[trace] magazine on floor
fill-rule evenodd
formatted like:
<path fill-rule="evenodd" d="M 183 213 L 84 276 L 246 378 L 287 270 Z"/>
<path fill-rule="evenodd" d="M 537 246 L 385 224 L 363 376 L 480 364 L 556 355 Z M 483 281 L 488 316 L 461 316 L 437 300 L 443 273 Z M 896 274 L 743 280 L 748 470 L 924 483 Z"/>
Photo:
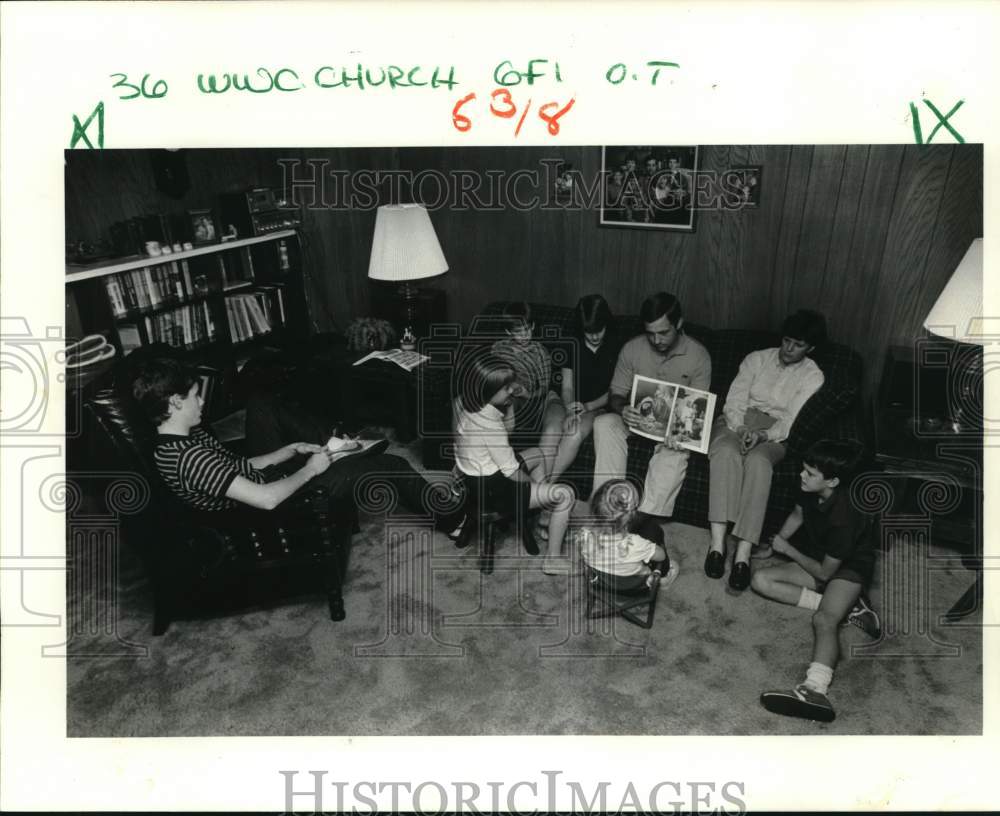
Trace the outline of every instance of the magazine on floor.
<path fill-rule="evenodd" d="M 394 363 L 407 371 L 412 371 L 419 366 L 431 358 L 415 351 L 407 351 L 400 349 L 393 349 L 384 351 L 374 351 L 353 363 L 354 367 L 370 360 L 381 360 Z"/>
<path fill-rule="evenodd" d="M 658 442 L 664 442 L 668 435 L 683 448 L 707 454 L 715 406 L 716 396 L 706 391 L 642 376 L 634 375 L 629 404 L 641 414 L 640 423 L 626 426 L 633 432 Z"/>

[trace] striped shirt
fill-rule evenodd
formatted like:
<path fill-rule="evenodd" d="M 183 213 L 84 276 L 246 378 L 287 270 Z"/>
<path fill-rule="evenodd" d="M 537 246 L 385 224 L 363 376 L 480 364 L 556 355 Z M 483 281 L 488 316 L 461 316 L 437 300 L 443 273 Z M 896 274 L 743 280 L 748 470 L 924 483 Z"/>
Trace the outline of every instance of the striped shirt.
<path fill-rule="evenodd" d="M 526 390 L 528 396 L 543 394 L 550 388 L 552 369 L 551 354 L 540 342 L 533 340 L 524 343 L 510 338 L 496 341 L 492 347 L 492 352 L 513 369 L 516 381 Z"/>
<path fill-rule="evenodd" d="M 226 497 L 226 492 L 236 477 L 241 476 L 259 484 L 265 483 L 264 475 L 253 467 L 248 459 L 226 449 L 211 432 L 200 426 L 192 429 L 189 436 L 159 434 L 154 454 L 156 467 L 170 490 L 186 504 L 198 510 L 219 511 L 237 508 L 238 503 Z"/>

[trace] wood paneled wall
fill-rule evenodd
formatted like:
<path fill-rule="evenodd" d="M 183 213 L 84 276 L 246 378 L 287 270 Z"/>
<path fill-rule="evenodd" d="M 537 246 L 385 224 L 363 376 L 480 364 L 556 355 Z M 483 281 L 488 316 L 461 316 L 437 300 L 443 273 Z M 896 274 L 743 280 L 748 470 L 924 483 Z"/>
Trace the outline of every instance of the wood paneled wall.
<path fill-rule="evenodd" d="M 690 320 L 714 327 L 775 328 L 793 308 L 810 307 L 826 312 L 833 338 L 857 347 L 868 365 L 868 386 L 875 384 L 887 343 L 920 337 L 922 321 L 973 238 L 982 235 L 982 149 L 979 145 L 823 146 L 704 146 L 700 152 L 701 168 L 716 171 L 751 164 L 763 166 L 761 204 L 756 210 L 699 212 L 694 234 L 599 226 L 596 211 L 505 207 L 498 210 L 440 208 L 430 214 L 452 271 L 432 283 L 448 291 L 450 318 L 465 321 L 489 300 L 518 298 L 571 305 L 582 294 L 602 291 L 616 311 L 634 312 L 645 295 L 662 288 L 678 295 Z M 488 172 L 537 171 L 538 181 L 522 178 L 516 189 L 521 199 L 548 199 L 551 179 L 542 160 L 566 160 L 590 179 L 600 171 L 600 148 L 497 148 L 301 149 L 187 151 L 192 190 L 178 202 L 156 191 L 148 155 L 145 151 L 79 151 L 66 154 L 66 238 L 101 238 L 113 221 L 148 212 L 173 212 L 214 205 L 217 193 L 260 185 L 281 185 L 279 158 L 321 161 L 335 170 L 436 170 L 453 178 L 468 170 L 486 181 Z M 304 259 L 315 330 L 341 326 L 368 309 L 369 285 L 366 278 L 375 210 L 316 207 L 306 212 Z M 394 198 L 383 186 L 378 200 Z M 435 183 L 425 185 L 427 195 L 435 195 Z M 479 197 L 491 199 L 484 185 Z"/>
<path fill-rule="evenodd" d="M 876 384 L 887 344 L 921 337 L 923 320 L 973 239 L 982 235 L 982 148 L 978 145 L 704 146 L 700 151 L 701 169 L 718 172 L 746 165 L 762 165 L 761 207 L 752 210 L 699 212 L 694 234 L 600 226 L 595 212 L 506 209 L 504 213 L 438 212 L 432 216 L 452 271 L 444 277 L 453 316 L 467 320 L 483 302 L 503 297 L 572 304 L 583 293 L 602 292 L 616 311 L 635 311 L 646 294 L 662 289 L 678 295 L 690 320 L 718 328 L 777 328 L 790 311 L 800 307 L 818 308 L 827 315 L 832 338 L 856 347 L 866 361 L 869 390 Z M 599 148 L 513 149 L 410 149 L 399 152 L 402 168 L 446 170 L 535 169 L 546 184 L 542 159 L 562 159 L 590 178 L 600 170 Z"/>

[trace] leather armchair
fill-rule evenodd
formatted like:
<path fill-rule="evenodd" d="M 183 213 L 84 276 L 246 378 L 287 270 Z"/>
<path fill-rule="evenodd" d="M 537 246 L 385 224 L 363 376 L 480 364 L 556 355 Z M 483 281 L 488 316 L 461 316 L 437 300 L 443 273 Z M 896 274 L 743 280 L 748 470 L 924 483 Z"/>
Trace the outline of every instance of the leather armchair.
<path fill-rule="evenodd" d="M 143 510 L 122 520 L 125 539 L 138 550 L 152 584 L 154 604 L 153 635 L 163 635 L 171 621 L 193 611 L 215 592 L 246 594 L 262 576 L 271 589 L 287 584 L 282 579 L 290 572 L 301 570 L 314 579 L 318 577 L 327 596 L 331 621 L 344 620 L 342 587 L 352 533 L 357 527 L 356 509 L 351 502 L 331 500 L 325 490 L 302 491 L 271 512 L 249 508 L 219 513 L 194 511 L 178 500 L 162 481 L 152 461 L 155 430 L 122 387 L 99 390 L 84 402 L 84 426 L 100 440 L 96 446 L 105 460 L 101 465 L 131 472 L 147 482 L 151 499 Z"/>

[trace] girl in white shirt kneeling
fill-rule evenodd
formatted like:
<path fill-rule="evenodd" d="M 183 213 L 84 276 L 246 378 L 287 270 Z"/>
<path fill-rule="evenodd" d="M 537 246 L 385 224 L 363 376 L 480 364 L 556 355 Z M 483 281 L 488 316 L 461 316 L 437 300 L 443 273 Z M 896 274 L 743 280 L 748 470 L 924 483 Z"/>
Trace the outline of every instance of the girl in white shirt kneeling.
<path fill-rule="evenodd" d="M 514 516 L 522 535 L 525 550 L 532 555 L 540 553 L 527 518 L 530 511 L 549 510 L 547 552 L 541 567 L 546 574 L 557 574 L 568 571 L 568 564 L 561 557 L 562 544 L 575 498 L 571 486 L 544 481 L 544 458 L 536 447 L 518 454 L 511 448 L 508 436 L 514 425 L 512 397 L 515 379 L 514 370 L 492 353 L 474 353 L 459 368 L 456 384 L 458 395 L 454 403 L 455 453 L 456 466 L 473 495 L 479 495 L 483 512 L 500 512 Z M 470 506 L 470 513 L 478 509 Z"/>

